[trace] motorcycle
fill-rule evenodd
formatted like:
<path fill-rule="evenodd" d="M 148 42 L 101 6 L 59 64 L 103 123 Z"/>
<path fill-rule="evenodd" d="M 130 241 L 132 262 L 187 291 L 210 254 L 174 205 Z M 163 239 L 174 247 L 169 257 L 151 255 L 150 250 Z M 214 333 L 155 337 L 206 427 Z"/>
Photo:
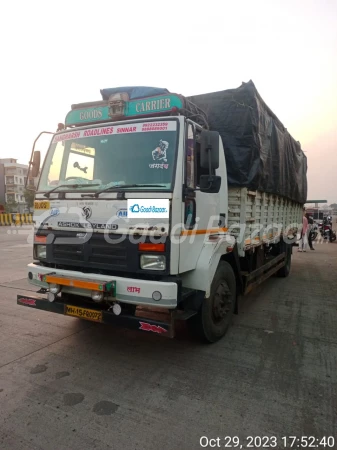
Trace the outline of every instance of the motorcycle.
<path fill-rule="evenodd" d="M 320 233 L 319 225 L 316 223 L 315 222 L 312 226 L 311 231 L 310 229 L 311 236 L 311 240 L 313 241 L 317 238 L 319 231 Z"/>
<path fill-rule="evenodd" d="M 323 223 L 322 221 L 319 225 L 319 230 L 324 240 L 329 239 L 330 242 L 332 242 L 336 240 L 336 233 L 332 228 L 332 219 L 329 215 L 328 217 L 323 219 Z"/>

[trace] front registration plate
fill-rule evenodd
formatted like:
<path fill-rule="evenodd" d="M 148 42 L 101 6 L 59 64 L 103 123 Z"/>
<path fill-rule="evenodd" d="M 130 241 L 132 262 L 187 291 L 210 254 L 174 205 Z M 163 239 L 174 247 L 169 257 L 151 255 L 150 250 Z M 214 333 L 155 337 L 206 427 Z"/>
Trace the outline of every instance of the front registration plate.
<path fill-rule="evenodd" d="M 102 320 L 102 311 L 93 310 L 74 306 L 70 305 L 65 305 L 65 315 L 67 315 L 84 319 L 96 322 L 101 322 Z"/>

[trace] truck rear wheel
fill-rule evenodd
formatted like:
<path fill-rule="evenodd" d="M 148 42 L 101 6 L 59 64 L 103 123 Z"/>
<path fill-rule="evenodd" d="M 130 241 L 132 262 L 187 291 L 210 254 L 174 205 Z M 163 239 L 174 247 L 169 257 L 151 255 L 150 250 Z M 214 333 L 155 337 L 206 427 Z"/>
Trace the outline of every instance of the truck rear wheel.
<path fill-rule="evenodd" d="M 292 247 L 291 245 L 287 245 L 286 243 L 282 242 L 280 245 L 280 252 L 285 252 L 286 254 L 285 264 L 282 268 L 277 271 L 277 276 L 280 277 L 286 277 L 289 275 L 291 267 Z"/>
<path fill-rule="evenodd" d="M 191 319 L 193 324 L 193 330 L 205 341 L 212 343 L 218 341 L 227 331 L 231 324 L 236 302 L 236 279 L 232 268 L 228 262 L 220 262 L 212 282 L 210 296 L 204 300 L 198 314 Z"/>

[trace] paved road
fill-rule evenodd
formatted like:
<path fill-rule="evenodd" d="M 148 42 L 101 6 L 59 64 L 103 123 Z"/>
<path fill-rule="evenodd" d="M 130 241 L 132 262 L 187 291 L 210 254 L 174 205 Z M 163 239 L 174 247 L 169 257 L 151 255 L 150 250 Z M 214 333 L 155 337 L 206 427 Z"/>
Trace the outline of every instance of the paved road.
<path fill-rule="evenodd" d="M 0 288 L 0 450 L 84 450 L 99 449 L 192 450 L 201 448 L 198 441 L 202 435 L 211 438 L 230 436 L 266 436 L 311 435 L 317 437 L 333 435 L 337 438 L 337 244 L 318 245 L 315 252 L 294 253 L 292 272 L 288 280 L 272 278 L 246 298 L 226 338 L 211 346 L 200 345 L 184 334 L 171 341 L 154 335 L 113 328 L 16 306 L 16 294 L 31 289 L 25 280 L 25 266 L 31 258 L 31 234 L 7 234 L 7 228 L 0 228 L 1 257 Z"/>

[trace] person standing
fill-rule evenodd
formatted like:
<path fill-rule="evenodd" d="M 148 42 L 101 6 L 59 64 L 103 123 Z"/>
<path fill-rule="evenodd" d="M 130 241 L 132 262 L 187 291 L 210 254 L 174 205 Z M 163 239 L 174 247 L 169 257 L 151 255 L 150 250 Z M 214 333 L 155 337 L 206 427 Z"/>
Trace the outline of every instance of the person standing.
<path fill-rule="evenodd" d="M 307 216 L 308 224 L 308 243 L 311 250 L 315 250 L 315 248 L 313 246 L 312 240 L 313 234 L 313 228 L 314 222 L 312 217 L 308 214 Z"/>
<path fill-rule="evenodd" d="M 303 208 L 302 228 L 301 235 L 301 239 L 300 239 L 298 251 L 301 252 L 306 252 L 306 250 L 308 238 L 307 233 L 308 235 L 308 220 L 305 213 L 305 208 Z"/>

